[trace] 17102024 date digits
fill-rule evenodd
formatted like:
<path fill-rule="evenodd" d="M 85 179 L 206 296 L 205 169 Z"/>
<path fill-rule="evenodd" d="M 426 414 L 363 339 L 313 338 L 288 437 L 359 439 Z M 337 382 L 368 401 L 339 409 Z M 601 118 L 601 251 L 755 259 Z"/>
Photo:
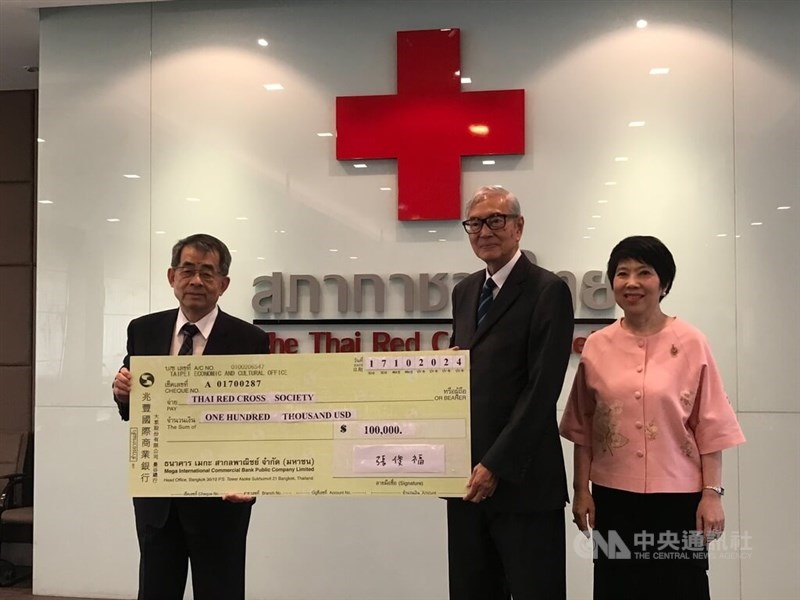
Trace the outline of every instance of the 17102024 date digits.
<path fill-rule="evenodd" d="M 400 370 L 427 370 L 450 369 L 456 370 L 466 368 L 466 363 L 465 358 L 460 355 L 446 355 L 438 354 L 427 356 L 388 356 L 370 357 L 366 359 L 365 367 L 367 371 Z"/>

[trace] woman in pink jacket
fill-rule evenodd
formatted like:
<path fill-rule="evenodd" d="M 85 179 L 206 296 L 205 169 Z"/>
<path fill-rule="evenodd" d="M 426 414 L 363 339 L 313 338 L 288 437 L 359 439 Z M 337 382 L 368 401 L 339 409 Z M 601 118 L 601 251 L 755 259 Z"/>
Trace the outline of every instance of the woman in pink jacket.
<path fill-rule="evenodd" d="M 659 304 L 672 287 L 676 269 L 672 254 L 659 239 L 648 236 L 624 238 L 612 251 L 607 270 L 617 304 L 625 311 L 622 319 L 588 337 L 560 426 L 561 435 L 574 443 L 574 522 L 583 533 L 592 530 L 595 547 L 594 600 L 648 598 L 709 599 L 707 542 L 722 535 L 724 524 L 721 451 L 745 441 L 727 396 L 707 340 L 701 332 L 679 318 L 666 315 Z"/>

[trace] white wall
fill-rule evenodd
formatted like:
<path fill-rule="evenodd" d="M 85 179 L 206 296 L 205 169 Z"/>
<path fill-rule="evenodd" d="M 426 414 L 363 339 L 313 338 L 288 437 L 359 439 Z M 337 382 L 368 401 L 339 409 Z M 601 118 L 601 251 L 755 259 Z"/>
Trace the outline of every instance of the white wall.
<path fill-rule="evenodd" d="M 458 222 L 400 223 L 396 215 L 396 169 L 393 161 L 371 161 L 363 171 L 335 159 L 334 140 L 315 133 L 334 130 L 335 96 L 395 93 L 395 33 L 400 30 L 461 27 L 464 90 L 526 89 L 526 155 L 499 158 L 493 167 L 471 157 L 463 161 L 463 196 L 479 185 L 501 183 L 520 197 L 527 222 L 523 242 L 547 268 L 582 273 L 602 268 L 613 244 L 628 234 L 656 234 L 671 247 L 678 265 L 677 280 L 664 308 L 698 325 L 709 337 L 749 443 L 724 455 L 728 544 L 712 562 L 712 593 L 716 599 L 794 598 L 800 594 L 800 493 L 798 324 L 789 310 L 800 297 L 800 160 L 800 3 L 779 1 L 358 2 L 189 2 L 50 10 L 42 12 L 40 92 L 40 201 L 38 239 L 35 594 L 133 598 L 136 590 L 136 540 L 124 473 L 126 434 L 111 402 L 110 384 L 124 352 L 126 322 L 137 315 L 175 305 L 165 278 L 171 244 L 186 234 L 202 230 L 224 239 L 235 253 L 224 309 L 246 319 L 257 317 L 251 306 L 253 278 L 274 272 L 322 275 L 460 272 L 479 269 Z M 256 506 L 249 536 L 248 595 L 253 598 L 386 600 L 439 599 L 447 597 L 444 505 L 443 501 L 296 499 L 263 498 Z M 590 598 L 590 564 L 573 546 L 568 528 L 569 598 Z M 327 291 L 320 316 L 336 318 L 335 297 Z M 388 317 L 406 317 L 393 287 Z M 734 532 L 746 536 L 747 549 L 732 549 Z M 669 76 L 650 76 L 650 67 L 670 67 Z M 283 92 L 264 91 L 269 82 L 283 83 Z M 633 26 L 640 17 L 651 22 L 644 30 Z M 643 128 L 628 128 L 631 120 L 646 120 Z M 600 316 L 580 306 L 583 317 Z"/>

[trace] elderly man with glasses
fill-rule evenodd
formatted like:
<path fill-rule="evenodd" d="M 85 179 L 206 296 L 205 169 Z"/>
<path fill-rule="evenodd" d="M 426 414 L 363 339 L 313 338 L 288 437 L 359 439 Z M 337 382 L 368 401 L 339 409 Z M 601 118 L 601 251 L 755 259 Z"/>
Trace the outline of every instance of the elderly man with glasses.
<path fill-rule="evenodd" d="M 190 561 L 195 600 L 245 600 L 245 559 L 246 539 L 253 498 L 233 493 L 221 498 L 134 498 L 134 510 L 140 550 L 139 581 L 139 600 L 182 600 Z M 151 314 L 133 320 L 128 327 L 127 354 L 113 384 L 114 397 L 123 420 L 128 420 L 131 384 L 130 355 L 199 355 L 266 354 L 268 350 L 268 335 L 256 326 L 226 314 L 218 308 L 217 302 L 230 284 L 228 273 L 232 256 L 223 242 L 208 234 L 195 234 L 177 242 L 173 248 L 171 265 L 166 276 L 179 304 L 179 308 Z"/>
<path fill-rule="evenodd" d="M 453 330 L 451 345 L 471 352 L 471 433 L 473 469 L 463 499 L 448 499 L 448 518 L 450 598 L 454 600 L 552 600 L 566 597 L 564 506 L 568 499 L 565 470 L 555 411 L 570 353 L 573 328 L 573 306 L 568 286 L 555 275 L 533 264 L 518 248 L 525 224 L 517 197 L 500 186 L 481 187 L 467 204 L 464 225 L 474 252 L 487 266 L 461 281 L 453 290 Z"/>

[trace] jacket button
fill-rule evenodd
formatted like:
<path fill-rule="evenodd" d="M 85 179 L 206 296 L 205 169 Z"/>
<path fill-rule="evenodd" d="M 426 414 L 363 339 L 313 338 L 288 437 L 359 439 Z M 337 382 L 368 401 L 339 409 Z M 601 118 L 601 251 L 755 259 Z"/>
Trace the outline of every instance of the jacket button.
<path fill-rule="evenodd" d="M 637 456 L 641 458 L 642 457 L 644 456 L 644 452 L 641 450 L 640 450 L 636 452 Z"/>

